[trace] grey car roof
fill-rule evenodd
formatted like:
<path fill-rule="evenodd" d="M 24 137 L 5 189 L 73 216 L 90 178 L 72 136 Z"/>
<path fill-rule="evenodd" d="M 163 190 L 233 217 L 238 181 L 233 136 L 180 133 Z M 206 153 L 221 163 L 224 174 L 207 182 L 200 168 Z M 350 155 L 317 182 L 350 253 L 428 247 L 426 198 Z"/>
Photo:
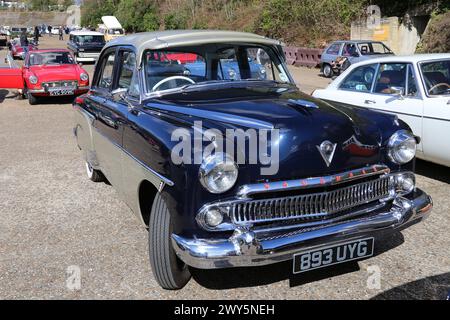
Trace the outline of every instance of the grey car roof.
<path fill-rule="evenodd" d="M 383 43 L 383 41 L 373 40 L 337 40 L 332 42 L 329 44 L 340 43 L 365 43 L 369 42 L 376 43 Z"/>
<path fill-rule="evenodd" d="M 251 43 L 269 45 L 283 45 L 280 41 L 272 39 L 262 36 L 250 33 L 230 31 L 206 30 L 173 30 L 169 31 L 162 31 L 138 33 L 117 38 L 112 40 L 106 44 L 105 49 L 113 46 L 122 45 L 129 45 L 135 47 L 137 51 L 137 64 L 140 66 L 142 54 L 145 50 L 150 49 L 154 50 L 182 46 L 201 45 L 211 43 Z"/>

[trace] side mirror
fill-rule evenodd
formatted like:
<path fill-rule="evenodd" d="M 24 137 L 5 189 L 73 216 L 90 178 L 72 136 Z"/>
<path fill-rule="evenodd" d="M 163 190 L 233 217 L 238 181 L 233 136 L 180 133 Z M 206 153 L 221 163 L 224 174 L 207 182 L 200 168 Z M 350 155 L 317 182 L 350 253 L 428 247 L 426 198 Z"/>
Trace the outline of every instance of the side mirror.
<path fill-rule="evenodd" d="M 83 64 L 80 62 L 77 64 L 81 67 L 83 67 Z"/>
<path fill-rule="evenodd" d="M 394 95 L 398 96 L 398 97 L 403 99 L 404 95 L 405 92 L 403 87 L 399 87 L 393 86 L 391 87 L 389 87 L 390 93 Z"/>
<path fill-rule="evenodd" d="M 112 91 L 111 90 L 111 94 L 112 98 L 114 101 L 125 100 L 125 94 L 127 93 L 128 89 L 124 88 L 118 88 Z"/>

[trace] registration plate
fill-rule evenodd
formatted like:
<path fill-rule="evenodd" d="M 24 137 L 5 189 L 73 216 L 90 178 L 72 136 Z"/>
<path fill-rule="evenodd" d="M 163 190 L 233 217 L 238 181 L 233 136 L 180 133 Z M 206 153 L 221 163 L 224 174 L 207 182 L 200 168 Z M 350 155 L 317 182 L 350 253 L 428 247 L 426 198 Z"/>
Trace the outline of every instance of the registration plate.
<path fill-rule="evenodd" d="M 50 91 L 50 95 L 53 96 L 71 95 L 74 95 L 74 90 L 72 89 L 61 89 L 59 90 L 54 90 Z"/>
<path fill-rule="evenodd" d="M 374 255 L 373 254 L 374 246 L 374 237 L 361 239 L 352 241 L 315 249 L 308 251 L 294 254 L 293 259 L 293 273 L 295 274 L 312 270 L 337 264 L 353 260 L 357 260 Z"/>

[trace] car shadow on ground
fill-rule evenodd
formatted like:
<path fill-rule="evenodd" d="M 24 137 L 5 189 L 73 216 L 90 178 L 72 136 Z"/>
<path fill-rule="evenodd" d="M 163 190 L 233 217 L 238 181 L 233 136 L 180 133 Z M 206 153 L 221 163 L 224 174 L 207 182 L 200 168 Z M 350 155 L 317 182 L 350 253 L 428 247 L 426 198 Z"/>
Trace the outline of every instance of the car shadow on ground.
<path fill-rule="evenodd" d="M 266 285 L 285 280 L 289 280 L 289 286 L 294 287 L 348 273 L 355 272 L 360 270 L 358 263 L 353 261 L 308 272 L 294 275 L 292 273 L 292 260 L 271 265 L 258 267 L 237 268 L 210 270 L 202 270 L 191 268 L 191 272 L 194 280 L 200 285 L 209 289 L 221 290 L 244 287 L 250 287 Z M 388 236 L 383 237 L 381 242 L 376 240 L 374 256 L 381 254 L 402 244 L 404 240 L 403 236 L 400 232 L 396 232 Z"/>
<path fill-rule="evenodd" d="M 427 300 L 431 299 L 438 300 L 446 300 L 450 294 L 450 273 L 445 273 L 439 275 L 428 277 L 404 284 L 381 293 L 373 297 L 372 300 L 396 300 L 400 299 L 415 300 Z"/>
<path fill-rule="evenodd" d="M 445 183 L 450 184 L 450 170 L 448 167 L 440 165 L 430 162 L 418 159 L 417 158 L 416 163 L 415 170 L 417 174 L 425 176 L 432 179 L 440 181 Z"/>
<path fill-rule="evenodd" d="M 75 98 L 72 96 L 60 96 L 58 97 L 40 97 L 36 106 L 31 106 L 34 107 L 39 107 L 39 105 L 63 105 L 72 104 Z"/>
<path fill-rule="evenodd" d="M 0 103 L 1 103 L 6 99 L 11 99 L 18 98 L 16 97 L 20 94 L 17 92 L 10 92 L 9 90 L 1 89 L 0 90 Z"/>

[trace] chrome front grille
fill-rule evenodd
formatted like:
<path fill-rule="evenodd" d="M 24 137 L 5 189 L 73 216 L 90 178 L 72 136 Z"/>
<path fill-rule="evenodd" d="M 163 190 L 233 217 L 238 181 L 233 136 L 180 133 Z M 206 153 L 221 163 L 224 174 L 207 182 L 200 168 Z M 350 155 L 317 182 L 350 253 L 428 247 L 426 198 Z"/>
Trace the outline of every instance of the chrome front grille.
<path fill-rule="evenodd" d="M 358 183 L 330 191 L 258 200 L 248 200 L 233 203 L 231 209 L 231 219 L 233 223 L 240 224 L 250 224 L 276 221 L 281 220 L 299 219 L 308 221 L 323 220 L 334 217 L 340 213 L 344 214 L 349 210 L 368 203 L 389 197 L 391 188 L 389 176 L 382 176 L 376 179 Z"/>
<path fill-rule="evenodd" d="M 60 81 L 56 81 L 42 83 L 44 88 L 53 89 L 63 89 L 76 88 L 78 84 L 79 83 L 75 80 L 64 80 Z"/>

